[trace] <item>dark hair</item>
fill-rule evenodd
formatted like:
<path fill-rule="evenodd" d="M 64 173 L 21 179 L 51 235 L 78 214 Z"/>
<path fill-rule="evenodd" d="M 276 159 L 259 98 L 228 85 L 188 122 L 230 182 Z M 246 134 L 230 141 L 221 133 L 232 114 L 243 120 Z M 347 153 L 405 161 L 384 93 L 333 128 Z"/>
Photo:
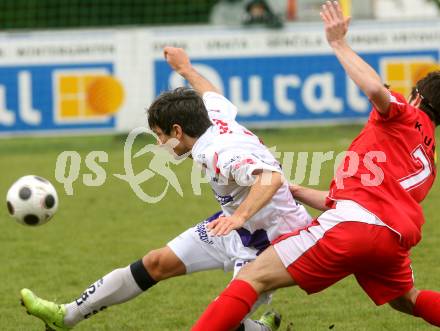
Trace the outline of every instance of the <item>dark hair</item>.
<path fill-rule="evenodd" d="M 416 98 L 418 92 L 421 99 L 420 103 L 419 108 L 429 116 L 431 120 L 433 120 L 436 126 L 440 125 L 440 71 L 433 71 L 423 78 L 417 82 L 411 93 L 411 99 Z"/>
<path fill-rule="evenodd" d="M 191 137 L 196 138 L 200 137 L 212 124 L 210 120 L 202 98 L 192 89 L 184 87 L 180 87 L 173 90 L 161 93 L 151 105 L 147 111 L 148 115 L 148 123 L 150 128 L 159 127 L 165 134 L 169 135 L 174 124 L 178 124 L 182 129 L 184 133 Z"/>

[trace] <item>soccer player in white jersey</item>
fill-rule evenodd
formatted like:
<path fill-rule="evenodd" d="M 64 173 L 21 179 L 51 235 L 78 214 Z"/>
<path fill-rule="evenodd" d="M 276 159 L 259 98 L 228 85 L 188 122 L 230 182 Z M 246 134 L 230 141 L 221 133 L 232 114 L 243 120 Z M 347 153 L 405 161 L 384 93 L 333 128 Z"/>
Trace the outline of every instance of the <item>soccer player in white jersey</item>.
<path fill-rule="evenodd" d="M 191 154 L 193 159 L 204 168 L 209 178 L 212 189 L 221 206 L 221 211 L 184 232 L 160 249 L 150 251 L 141 259 L 126 267 L 114 270 L 91 285 L 75 300 L 66 304 L 56 304 L 39 298 L 26 288 L 21 291 L 22 301 L 29 313 L 43 320 L 50 330 L 68 330 L 81 321 L 106 308 L 132 299 L 160 281 L 177 276 L 210 269 L 234 270 L 234 276 L 245 263 L 252 260 L 270 244 L 271 240 L 309 224 L 311 219 L 304 207 L 295 202 L 283 177 L 280 165 L 269 151 L 256 136 L 235 121 L 237 110 L 235 106 L 218 92 L 212 84 L 195 71 L 183 49 L 168 47 L 164 49 L 165 57 L 171 67 L 191 84 L 193 89 L 181 88 L 161 94 L 148 109 L 148 123 L 162 144 L 173 142 L 173 150 L 178 155 Z M 258 321 L 245 318 L 237 330 L 255 331 L 273 331 L 279 327 L 279 316 L 271 312 Z M 206 228 L 207 223 L 220 221 L 214 233 L 209 233 Z M 267 300 L 268 295 L 263 295 L 254 307 Z M 237 228 L 228 235 L 220 236 L 232 227 Z"/>

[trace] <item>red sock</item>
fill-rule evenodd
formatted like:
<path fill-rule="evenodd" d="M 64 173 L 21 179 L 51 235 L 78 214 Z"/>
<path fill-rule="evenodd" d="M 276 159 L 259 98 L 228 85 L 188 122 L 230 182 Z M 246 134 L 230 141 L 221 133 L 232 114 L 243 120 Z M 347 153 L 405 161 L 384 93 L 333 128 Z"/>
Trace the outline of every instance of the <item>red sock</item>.
<path fill-rule="evenodd" d="M 426 290 L 422 290 L 417 297 L 413 312 L 415 316 L 422 318 L 429 323 L 435 326 L 440 326 L 440 293 L 438 292 L 430 291 Z"/>
<path fill-rule="evenodd" d="M 228 331 L 237 327 L 249 311 L 258 298 L 258 294 L 249 283 L 241 280 L 233 280 L 225 290 L 221 293 L 219 297 L 210 304 L 191 330 L 194 331 Z"/>

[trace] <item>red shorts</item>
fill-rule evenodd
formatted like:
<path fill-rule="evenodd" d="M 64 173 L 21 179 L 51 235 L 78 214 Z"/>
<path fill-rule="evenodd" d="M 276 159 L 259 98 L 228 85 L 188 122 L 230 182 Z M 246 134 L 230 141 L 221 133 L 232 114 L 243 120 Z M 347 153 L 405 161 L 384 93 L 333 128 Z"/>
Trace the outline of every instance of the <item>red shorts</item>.
<path fill-rule="evenodd" d="M 401 296 L 410 290 L 414 283 L 409 252 L 399 245 L 400 236 L 374 215 L 353 202 L 345 201 L 338 203 L 335 209 L 328 210 L 320 216 L 308 227 L 278 238 L 273 244 L 281 260 L 296 283 L 309 294 L 319 292 L 349 275 L 354 274 L 359 284 L 369 296 L 378 306 Z"/>

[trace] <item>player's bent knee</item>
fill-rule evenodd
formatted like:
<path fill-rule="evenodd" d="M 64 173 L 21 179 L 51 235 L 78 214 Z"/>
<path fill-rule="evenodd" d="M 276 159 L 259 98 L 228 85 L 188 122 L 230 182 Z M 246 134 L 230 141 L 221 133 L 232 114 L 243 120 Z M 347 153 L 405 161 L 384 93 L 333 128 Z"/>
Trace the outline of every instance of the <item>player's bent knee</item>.
<path fill-rule="evenodd" d="M 391 301 L 389 304 L 392 308 L 398 311 L 408 314 L 413 315 L 413 312 L 416 300 L 419 293 L 419 290 L 412 288 L 412 289 L 402 296 Z"/>
<path fill-rule="evenodd" d="M 268 291 L 283 287 L 296 285 L 296 284 L 279 259 L 272 246 L 270 247 L 255 261 L 246 265 L 242 269 L 237 276 L 237 278 L 246 281 L 251 284 L 258 293 L 262 293 Z"/>
<path fill-rule="evenodd" d="M 242 268 L 236 277 L 237 280 L 242 280 L 247 282 L 248 283 L 260 294 L 266 291 L 267 284 L 266 284 L 259 279 L 258 275 L 255 274 L 254 269 L 252 265 L 254 263 L 251 263 Z"/>
<path fill-rule="evenodd" d="M 389 305 L 394 309 L 400 312 L 412 315 L 412 308 L 408 303 L 407 301 L 401 298 L 397 298 L 389 302 Z"/>
<path fill-rule="evenodd" d="M 144 266 L 153 279 L 157 281 L 163 280 L 172 277 L 184 274 L 185 272 L 185 267 L 181 261 L 177 257 L 168 247 L 164 247 L 159 249 L 153 250 L 148 253 L 142 259 Z"/>
<path fill-rule="evenodd" d="M 166 263 L 163 261 L 161 249 L 156 249 L 158 250 L 153 250 L 147 253 L 148 254 L 143 257 L 143 262 L 144 266 L 151 276 L 151 277 L 157 281 L 163 280 L 164 278 L 164 274 L 166 274 L 168 269 Z"/>

